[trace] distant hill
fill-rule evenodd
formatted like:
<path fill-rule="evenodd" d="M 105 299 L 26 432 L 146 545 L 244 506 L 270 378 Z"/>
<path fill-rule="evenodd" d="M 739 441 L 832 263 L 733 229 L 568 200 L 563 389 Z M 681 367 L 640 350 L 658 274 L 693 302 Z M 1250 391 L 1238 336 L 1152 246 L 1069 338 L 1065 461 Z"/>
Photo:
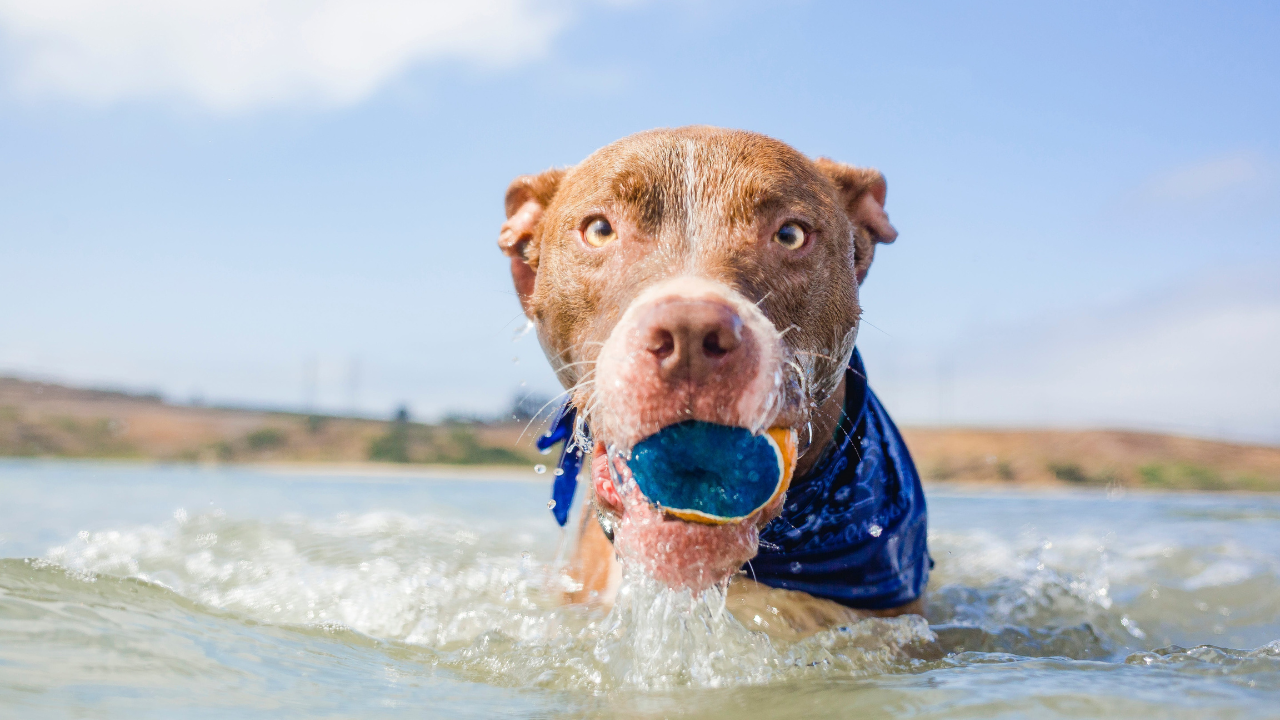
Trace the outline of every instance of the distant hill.
<path fill-rule="evenodd" d="M 1163 489 L 1280 491 L 1280 448 L 1230 443 L 1151 433 L 1110 430 L 1015 430 L 909 427 L 901 430 L 924 478 L 939 481 L 955 480 L 971 482 L 1049 484 Z"/>
<path fill-rule="evenodd" d="M 525 425 L 512 423 L 496 424 L 462 421 L 434 425 L 404 421 L 399 422 L 235 408 L 200 407 L 166 404 L 159 396 L 82 389 L 12 378 L 0 378 L 0 456 L 88 458 L 128 458 L 185 462 L 337 462 L 380 461 L 410 463 L 527 465 L 547 461 L 527 442 L 518 442 Z"/>
<path fill-rule="evenodd" d="M 0 378 L 0 456 L 87 458 L 128 458 L 183 462 L 376 462 L 529 466 L 550 461 L 532 447 L 539 425 L 525 431 L 524 423 L 463 421 L 428 424 L 245 409 L 184 406 L 165 403 L 158 395 L 75 388 L 13 378 Z M 923 477 L 934 482 L 956 481 L 1016 485 L 1053 485 L 1205 490 L 1280 490 L 1280 448 L 1237 444 L 1157 434 L 1106 430 L 1015 430 L 907 427 L 902 430 Z"/>

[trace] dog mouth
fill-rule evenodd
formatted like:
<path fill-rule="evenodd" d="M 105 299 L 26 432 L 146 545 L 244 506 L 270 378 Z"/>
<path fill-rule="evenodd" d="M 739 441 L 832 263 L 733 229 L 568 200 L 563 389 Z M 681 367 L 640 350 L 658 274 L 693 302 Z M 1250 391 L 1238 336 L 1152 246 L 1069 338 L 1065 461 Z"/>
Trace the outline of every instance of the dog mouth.
<path fill-rule="evenodd" d="M 669 586 L 699 592 L 725 581 L 757 552 L 759 527 L 777 511 L 794 472 L 796 457 L 795 431 L 781 427 L 755 434 L 744 428 L 688 420 L 668 426 L 640 442 L 626 455 L 598 446 L 593 466 L 597 495 L 609 509 L 598 515 L 622 559 Z"/>

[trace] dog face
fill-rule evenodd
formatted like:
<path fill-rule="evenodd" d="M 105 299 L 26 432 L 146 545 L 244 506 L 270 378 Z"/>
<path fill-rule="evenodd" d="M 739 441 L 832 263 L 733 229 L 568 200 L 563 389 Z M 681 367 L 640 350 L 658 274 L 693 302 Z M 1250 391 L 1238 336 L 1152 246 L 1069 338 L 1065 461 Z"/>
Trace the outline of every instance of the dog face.
<path fill-rule="evenodd" d="M 856 340 L 860 311 L 857 289 L 871 262 L 876 242 L 890 242 L 897 236 L 883 211 L 885 184 L 879 173 L 824 160 L 813 162 L 784 143 L 747 132 L 696 127 L 640 133 L 603 148 L 575 167 L 518 178 L 508 190 L 500 246 L 511 258 L 513 278 L 526 314 L 535 323 L 543 349 L 597 440 L 593 472 L 599 502 L 618 515 L 617 548 L 672 583 L 699 587 L 717 581 L 756 553 L 756 529 L 778 512 L 779 502 L 733 526 L 697 526 L 667 517 L 613 479 L 626 477 L 625 456 L 636 443 L 671 424 L 693 419 L 762 432 L 772 427 L 797 428 L 803 448 L 810 416 L 837 388 Z"/>

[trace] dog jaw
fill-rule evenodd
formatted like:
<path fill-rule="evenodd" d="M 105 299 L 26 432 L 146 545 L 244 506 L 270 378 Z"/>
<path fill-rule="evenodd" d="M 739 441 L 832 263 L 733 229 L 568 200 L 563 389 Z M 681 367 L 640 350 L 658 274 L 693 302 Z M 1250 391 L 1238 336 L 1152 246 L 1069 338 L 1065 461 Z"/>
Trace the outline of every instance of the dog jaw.
<path fill-rule="evenodd" d="M 638 567 L 658 581 L 675 588 L 686 588 L 698 593 L 725 582 L 758 552 L 759 528 L 780 511 L 782 496 L 742 522 L 713 525 L 688 522 L 668 515 L 645 498 L 630 475 L 625 459 L 618 455 L 610 456 L 603 443 L 597 443 L 592 465 L 592 476 L 597 500 L 616 518 L 614 525 L 614 547 L 625 563 Z"/>

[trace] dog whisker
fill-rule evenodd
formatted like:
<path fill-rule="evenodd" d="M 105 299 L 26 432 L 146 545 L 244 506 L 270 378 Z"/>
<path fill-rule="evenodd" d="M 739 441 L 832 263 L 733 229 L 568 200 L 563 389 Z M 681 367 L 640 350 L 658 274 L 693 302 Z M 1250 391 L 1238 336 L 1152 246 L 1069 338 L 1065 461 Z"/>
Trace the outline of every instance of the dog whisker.
<path fill-rule="evenodd" d="M 839 362 L 838 359 L 831 356 L 819 353 L 800 350 L 794 350 L 795 354 L 800 355 L 804 355 L 824 359 L 833 362 Z"/>
<path fill-rule="evenodd" d="M 516 442 L 517 445 L 521 442 L 525 434 L 534 423 L 543 420 L 542 414 L 547 408 L 562 400 L 560 399 L 570 396 L 567 390 L 556 395 L 545 403 L 537 410 L 526 424 Z"/>

